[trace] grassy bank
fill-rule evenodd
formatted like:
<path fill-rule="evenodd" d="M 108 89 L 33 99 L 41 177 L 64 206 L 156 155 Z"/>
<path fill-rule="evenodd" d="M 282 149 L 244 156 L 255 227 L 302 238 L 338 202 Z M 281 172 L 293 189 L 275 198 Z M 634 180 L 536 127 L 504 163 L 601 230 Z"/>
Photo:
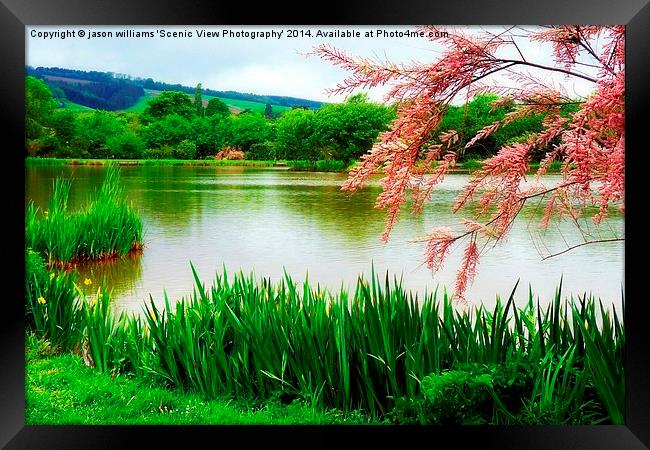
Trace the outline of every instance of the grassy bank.
<path fill-rule="evenodd" d="M 217 160 L 213 159 L 197 160 L 165 159 L 101 159 L 63 158 L 51 158 L 29 157 L 26 160 L 26 164 L 31 165 L 59 166 L 72 165 L 79 165 L 106 166 L 110 165 L 127 166 L 161 165 L 172 166 L 245 166 L 270 167 L 277 165 L 277 161 L 250 160 Z"/>
<path fill-rule="evenodd" d="M 195 160 L 167 159 L 98 159 L 26 157 L 26 164 L 51 166 L 80 165 L 102 166 L 114 164 L 121 166 L 142 166 L 146 165 L 161 166 L 165 165 L 172 166 L 220 166 L 287 167 L 293 171 L 324 172 L 348 172 L 356 163 L 348 166 L 343 161 L 333 160 L 305 161 L 307 160 L 285 161 L 263 160 L 217 160 L 213 159 Z M 451 169 L 449 173 L 470 174 L 482 167 L 482 161 L 472 159 L 458 163 L 455 168 Z M 548 169 L 547 173 L 559 173 L 562 165 L 560 162 L 553 162 Z M 539 162 L 531 162 L 529 167 L 532 174 L 539 168 Z M 379 169 L 376 173 L 383 173 Z"/>
<path fill-rule="evenodd" d="M 55 298 L 50 286 L 31 295 L 41 298 L 27 314 L 38 314 L 44 330 L 59 329 L 65 338 L 67 324 L 73 324 L 66 348 L 83 353 L 96 372 L 127 375 L 140 383 L 165 387 L 175 393 L 193 393 L 206 400 L 251 399 L 261 404 L 276 398 L 287 404 L 306 404 L 320 411 L 359 411 L 365 416 L 402 423 L 569 424 L 623 423 L 624 381 L 623 371 L 624 329 L 619 317 L 592 299 L 562 300 L 560 288 L 547 309 L 535 305 L 532 292 L 525 308 L 514 308 L 512 295 L 489 311 L 480 304 L 468 310 L 456 310 L 445 294 L 440 299 L 435 293 L 419 298 L 404 290 L 397 280 L 359 279 L 355 291 L 329 292 L 305 283 L 300 286 L 288 276 L 278 282 L 223 272 L 208 289 L 197 280 L 193 295 L 175 304 L 166 299 L 163 309 L 148 304 L 144 317 L 111 316 L 109 294 L 101 288 L 92 303 L 81 298 L 76 307 L 64 309 L 70 317 L 53 314 L 68 297 Z"/>
<path fill-rule="evenodd" d="M 311 161 L 302 160 L 298 161 L 287 161 L 286 163 L 290 171 L 299 171 L 322 172 L 347 172 L 349 166 L 345 162 L 337 160 L 325 160 Z"/>
<path fill-rule="evenodd" d="M 195 393 L 184 393 L 150 385 L 140 380 L 120 375 L 112 376 L 84 365 L 81 356 L 71 354 L 55 355 L 47 342 L 29 335 L 26 359 L 26 412 L 25 423 L 30 425 L 89 424 L 125 424 L 171 425 L 218 424 L 230 425 L 247 424 L 355 424 L 378 423 L 356 412 L 349 414 L 334 410 L 322 411 L 310 405 L 298 402 L 284 404 L 278 399 L 261 402 L 240 400 L 236 402 L 227 398 L 208 400 Z"/>
<path fill-rule="evenodd" d="M 107 170 L 103 184 L 86 206 L 77 211 L 69 211 L 68 206 L 68 198 L 72 181 L 58 178 L 54 181 L 53 194 L 48 209 L 42 211 L 30 201 L 26 216 L 26 246 L 46 257 L 51 264 L 69 264 L 84 260 L 94 260 L 122 256 L 132 251 L 141 249 L 143 244 L 143 232 L 141 220 L 132 206 L 124 199 L 122 190 L 119 184 L 119 169 L 111 164 Z"/>

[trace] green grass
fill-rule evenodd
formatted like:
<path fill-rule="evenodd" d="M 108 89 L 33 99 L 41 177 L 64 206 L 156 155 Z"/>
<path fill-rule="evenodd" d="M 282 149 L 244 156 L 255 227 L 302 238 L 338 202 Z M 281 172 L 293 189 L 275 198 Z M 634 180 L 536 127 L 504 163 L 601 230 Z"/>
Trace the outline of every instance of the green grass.
<path fill-rule="evenodd" d="M 54 181 L 53 195 L 48 209 L 42 211 L 30 201 L 26 215 L 26 246 L 45 256 L 50 263 L 64 264 L 85 260 L 106 258 L 124 255 L 131 251 L 140 249 L 143 244 L 143 232 L 141 220 L 132 206 L 123 197 L 123 193 L 119 183 L 119 168 L 110 164 L 107 169 L 104 182 L 85 207 L 78 211 L 68 211 L 68 197 L 72 181 L 58 178 Z"/>
<path fill-rule="evenodd" d="M 267 104 L 264 103 L 234 99 L 220 97 L 216 97 L 223 101 L 227 106 L 235 108 L 240 111 L 245 109 L 249 109 L 254 112 L 263 113 Z M 145 95 L 139 98 L 135 104 L 128 108 L 124 109 L 125 112 L 135 112 L 142 113 L 147 106 L 150 99 L 160 94 L 161 91 L 145 89 Z M 278 105 L 272 105 L 273 111 L 279 113 L 292 109 L 289 107 Z M 209 100 L 216 96 L 206 95 L 205 94 L 201 96 L 205 100 Z M 186 95 L 193 98 L 193 96 L 189 94 Z"/>
<path fill-rule="evenodd" d="M 301 287 L 287 275 L 278 283 L 238 273 L 230 280 L 225 270 L 208 290 L 197 278 L 193 295 L 172 305 L 166 297 L 164 307 L 145 306 L 145 316 L 110 315 L 110 294 L 101 288 L 91 303 L 69 282 L 62 287 L 80 296 L 78 307 L 65 309 L 55 317 L 61 334 L 69 333 L 68 346 L 55 346 L 56 350 L 77 349 L 96 369 L 82 368 L 100 387 L 78 387 L 79 395 L 91 392 L 106 400 L 56 406 L 53 421 L 75 422 L 85 403 L 100 404 L 100 416 L 88 415 L 90 421 L 115 420 L 126 424 L 109 409 L 126 406 L 110 393 L 121 385 L 106 385 L 99 374 L 135 383 L 142 398 L 179 395 L 219 402 L 226 398 L 266 405 L 279 401 L 285 404 L 308 406 L 318 419 L 337 410 L 336 417 L 366 417 L 403 423 L 569 424 L 624 423 L 624 329 L 616 310 L 609 311 L 592 298 L 561 300 L 561 284 L 548 307 L 535 306 L 531 290 L 524 308 L 514 308 L 514 289 L 505 304 L 498 298 L 493 310 L 478 304 L 468 310 L 456 310 L 446 295 L 429 294 L 419 298 L 403 289 L 399 280 L 359 279 L 354 294 L 343 290 L 333 293 L 305 282 Z M 38 378 L 33 391 L 44 394 L 67 387 L 71 381 L 57 380 L 47 371 L 48 387 Z M 49 310 L 27 309 L 28 325 L 38 320 L 37 313 L 48 320 Z M 50 338 L 51 326 L 32 326 L 28 328 L 39 338 Z M 72 395 L 60 392 L 61 398 L 68 402 Z M 68 409 L 73 418 L 68 418 L 59 408 Z M 141 410 L 133 420 L 143 420 Z"/>
<path fill-rule="evenodd" d="M 28 329 L 32 330 L 39 336 L 48 339 L 54 348 L 66 351 L 75 348 L 81 339 L 84 328 L 82 317 L 82 304 L 77 294 L 74 273 L 48 271 L 44 260 L 39 254 L 27 248 L 25 255 L 25 275 L 26 325 Z"/>
<path fill-rule="evenodd" d="M 91 111 L 94 109 L 71 101 L 67 99 L 61 99 L 61 101 L 66 109 L 69 109 L 73 111 Z"/>
<path fill-rule="evenodd" d="M 349 166 L 345 162 L 337 160 L 324 160 L 312 161 L 300 160 L 298 161 L 287 161 L 287 165 L 289 166 L 289 170 L 294 171 L 330 172 L 346 172 Z"/>
<path fill-rule="evenodd" d="M 241 111 L 242 110 L 249 109 L 254 112 L 263 113 L 265 109 L 266 105 L 265 103 L 249 101 L 245 100 L 233 99 L 221 97 L 216 97 L 223 101 L 227 106 L 236 108 Z M 291 109 L 290 107 L 272 104 L 272 108 L 274 113 L 280 113 L 285 112 Z M 203 99 L 208 100 L 216 96 L 203 95 Z"/>
<path fill-rule="evenodd" d="M 357 410 L 376 418 L 389 417 L 405 398 L 422 403 L 413 413 L 402 412 L 403 420 L 438 423 L 435 415 L 429 414 L 436 397 L 422 399 L 420 380 L 470 366 L 469 377 L 489 377 L 489 406 L 479 415 L 484 423 L 623 423 L 623 328 L 618 319 L 590 298 L 561 301 L 561 289 L 547 309 L 534 305 L 532 292 L 527 307 L 514 309 L 512 294 L 504 304 L 499 298 L 491 311 L 480 305 L 466 311 L 455 310 L 446 295 L 430 294 L 420 298 L 402 289 L 399 280 L 359 279 L 354 293 L 343 291 L 331 293 L 305 282 L 301 288 L 288 275 L 276 285 L 268 279 L 257 280 L 239 273 L 231 280 L 225 271 L 208 290 L 197 280 L 193 295 L 172 305 L 166 297 L 163 309 L 149 304 L 144 319 L 113 318 L 115 322 L 101 327 L 117 330 L 94 340 L 104 358 L 99 365 L 106 371 L 148 374 L 171 388 L 200 393 L 207 398 L 232 397 L 266 399 L 280 393 L 285 399 L 305 401 L 324 409 Z M 548 400 L 561 371 L 561 392 L 571 396 L 559 411 L 547 411 L 557 400 Z"/>
<path fill-rule="evenodd" d="M 128 112 L 133 112 L 142 113 L 148 105 L 149 100 L 155 96 L 158 95 L 160 91 L 156 91 L 145 89 L 145 95 L 141 97 L 137 100 L 135 104 L 123 110 L 123 111 Z"/>
<path fill-rule="evenodd" d="M 26 357 L 26 424 L 32 425 L 61 424 L 124 424 L 174 425 L 191 424 L 362 424 L 374 422 L 357 412 L 349 413 L 334 410 L 322 411 L 310 405 L 298 402 L 283 405 L 277 398 L 263 403 L 225 398 L 207 400 L 196 394 L 171 391 L 165 388 L 153 386 L 142 381 L 121 375 L 112 376 L 84 365 L 81 357 L 73 354 L 54 355 L 46 342 L 28 335 L 28 351 Z"/>
<path fill-rule="evenodd" d="M 190 166 L 245 166 L 268 167 L 274 166 L 277 162 L 270 160 L 217 160 L 213 159 L 195 160 L 167 159 L 95 159 L 73 158 L 51 158 L 30 157 L 26 158 L 26 165 L 62 166 L 67 165 L 107 165 L 130 166 L 157 165 Z"/>

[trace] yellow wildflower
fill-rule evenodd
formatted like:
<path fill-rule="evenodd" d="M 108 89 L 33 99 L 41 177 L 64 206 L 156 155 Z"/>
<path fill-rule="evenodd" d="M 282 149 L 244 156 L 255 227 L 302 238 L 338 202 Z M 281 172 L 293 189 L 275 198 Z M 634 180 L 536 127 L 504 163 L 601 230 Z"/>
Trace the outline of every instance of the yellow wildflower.
<path fill-rule="evenodd" d="M 39 297 L 38 297 L 37 301 L 41 304 L 45 304 L 46 302 L 45 298 L 41 296 Z"/>
<path fill-rule="evenodd" d="M 51 273 L 50 274 L 49 279 L 52 280 L 53 280 L 54 276 L 55 278 L 55 273 L 53 272 Z"/>
<path fill-rule="evenodd" d="M 84 284 L 87 286 L 92 284 L 92 282 L 90 278 L 86 278 L 84 281 Z"/>

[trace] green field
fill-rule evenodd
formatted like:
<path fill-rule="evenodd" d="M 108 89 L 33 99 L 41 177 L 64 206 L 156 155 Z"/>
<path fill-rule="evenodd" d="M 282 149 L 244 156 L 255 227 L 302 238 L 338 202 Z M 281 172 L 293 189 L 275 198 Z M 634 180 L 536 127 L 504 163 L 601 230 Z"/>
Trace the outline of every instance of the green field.
<path fill-rule="evenodd" d="M 248 108 L 255 112 L 263 112 L 266 105 L 263 103 L 219 97 L 217 97 L 225 103 L 230 108 L 233 113 L 238 113 Z M 160 95 L 161 91 L 145 89 L 145 95 L 138 100 L 134 105 L 124 110 L 126 112 L 143 112 L 147 105 L 149 100 L 154 97 Z M 291 109 L 289 107 L 277 105 L 272 105 L 274 112 L 284 112 Z M 204 101 L 208 101 L 216 96 L 204 95 L 202 96 Z M 82 108 L 86 108 L 80 105 L 76 105 Z"/>
<path fill-rule="evenodd" d="M 86 106 L 79 104 L 73 102 L 67 99 L 61 99 L 61 101 L 64 105 L 64 107 L 70 109 L 74 111 L 90 111 L 93 109 Z"/>

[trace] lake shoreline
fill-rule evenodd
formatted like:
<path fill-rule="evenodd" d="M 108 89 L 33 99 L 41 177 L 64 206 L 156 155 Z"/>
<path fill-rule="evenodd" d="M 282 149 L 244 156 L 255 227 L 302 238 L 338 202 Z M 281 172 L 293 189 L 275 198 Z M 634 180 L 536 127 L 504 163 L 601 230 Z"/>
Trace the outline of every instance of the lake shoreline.
<path fill-rule="evenodd" d="M 321 172 L 348 173 L 353 166 L 345 169 L 314 169 L 301 167 L 300 161 L 268 160 L 225 160 L 209 159 L 195 160 L 173 159 L 106 159 L 72 158 L 32 157 L 26 157 L 25 161 L 26 165 L 61 166 L 105 166 L 111 164 L 115 164 L 119 166 L 175 166 L 198 167 L 206 166 L 223 167 L 254 167 L 277 168 L 292 171 L 315 173 Z M 448 174 L 471 174 L 480 168 L 482 161 L 471 160 L 459 163 L 459 167 L 449 169 Z M 547 173 L 560 173 L 561 169 L 556 164 L 548 168 Z M 539 163 L 531 163 L 529 173 L 535 173 L 539 167 Z M 376 171 L 377 175 L 384 172 Z"/>

